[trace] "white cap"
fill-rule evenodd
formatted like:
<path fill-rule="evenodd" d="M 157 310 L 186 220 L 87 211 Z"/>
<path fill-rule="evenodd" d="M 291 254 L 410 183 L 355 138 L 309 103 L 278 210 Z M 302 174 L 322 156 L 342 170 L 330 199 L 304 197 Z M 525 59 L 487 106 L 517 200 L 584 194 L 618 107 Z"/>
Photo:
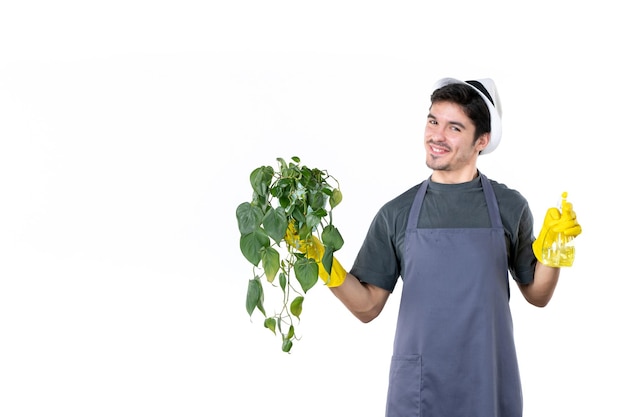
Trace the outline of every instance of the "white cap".
<path fill-rule="evenodd" d="M 486 148 L 482 150 L 480 154 L 487 154 L 496 149 L 500 142 L 502 134 L 501 114 L 502 114 L 501 104 L 495 84 L 493 80 L 489 78 L 465 81 L 461 81 L 453 78 L 443 78 L 436 82 L 434 86 L 434 90 L 450 84 L 464 84 L 471 87 L 480 94 L 489 109 L 490 114 L 491 126 L 490 142 Z"/>

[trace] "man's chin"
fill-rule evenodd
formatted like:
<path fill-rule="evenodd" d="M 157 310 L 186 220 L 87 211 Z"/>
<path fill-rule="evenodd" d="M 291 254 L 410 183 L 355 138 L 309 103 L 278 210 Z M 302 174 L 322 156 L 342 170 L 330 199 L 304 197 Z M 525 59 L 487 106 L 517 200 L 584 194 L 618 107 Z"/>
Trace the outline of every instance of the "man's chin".
<path fill-rule="evenodd" d="M 433 170 L 445 170 L 447 167 L 447 165 L 441 161 L 437 160 L 437 158 L 429 157 L 426 159 L 426 163 L 427 167 Z"/>

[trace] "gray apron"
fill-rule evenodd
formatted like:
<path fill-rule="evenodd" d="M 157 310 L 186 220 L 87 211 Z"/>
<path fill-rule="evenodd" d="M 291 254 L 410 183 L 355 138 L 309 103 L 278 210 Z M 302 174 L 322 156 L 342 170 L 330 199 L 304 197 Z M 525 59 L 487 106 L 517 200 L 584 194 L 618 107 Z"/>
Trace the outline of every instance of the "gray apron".
<path fill-rule="evenodd" d="M 512 319 L 509 306 L 509 287 L 505 236 L 494 191 L 488 179 L 481 173 L 481 180 L 492 228 L 417 229 L 417 221 L 430 179 L 419 188 L 410 212 L 405 239 L 405 271 L 390 373 L 386 412 L 386 417 L 522 417 L 522 393 L 514 340 Z"/>

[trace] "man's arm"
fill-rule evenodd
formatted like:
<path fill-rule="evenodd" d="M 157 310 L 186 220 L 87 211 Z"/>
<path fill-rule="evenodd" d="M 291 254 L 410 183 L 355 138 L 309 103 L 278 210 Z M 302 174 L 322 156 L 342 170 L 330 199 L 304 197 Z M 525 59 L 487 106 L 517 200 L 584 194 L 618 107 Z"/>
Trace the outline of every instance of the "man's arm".
<path fill-rule="evenodd" d="M 535 269 L 533 282 L 529 284 L 522 284 L 518 283 L 521 292 L 526 300 L 531 304 L 538 307 L 545 307 L 551 299 L 558 281 L 560 273 L 560 268 L 549 267 L 539 262 L 537 262 Z"/>
<path fill-rule="evenodd" d="M 347 273 L 344 282 L 339 286 L 333 287 L 329 287 L 336 297 L 361 321 L 365 323 L 370 322 L 380 314 L 390 294 L 389 291 L 373 285 L 359 281 L 354 275 Z"/>

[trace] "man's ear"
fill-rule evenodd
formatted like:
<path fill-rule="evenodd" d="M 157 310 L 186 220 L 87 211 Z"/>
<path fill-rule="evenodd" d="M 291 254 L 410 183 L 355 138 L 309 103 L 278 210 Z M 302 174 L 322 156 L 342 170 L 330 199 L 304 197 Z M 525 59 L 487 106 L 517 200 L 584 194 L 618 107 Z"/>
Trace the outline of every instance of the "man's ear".
<path fill-rule="evenodd" d="M 490 133 L 484 133 L 477 139 L 476 143 L 476 147 L 479 151 L 479 153 L 483 151 L 488 145 L 490 142 Z"/>

